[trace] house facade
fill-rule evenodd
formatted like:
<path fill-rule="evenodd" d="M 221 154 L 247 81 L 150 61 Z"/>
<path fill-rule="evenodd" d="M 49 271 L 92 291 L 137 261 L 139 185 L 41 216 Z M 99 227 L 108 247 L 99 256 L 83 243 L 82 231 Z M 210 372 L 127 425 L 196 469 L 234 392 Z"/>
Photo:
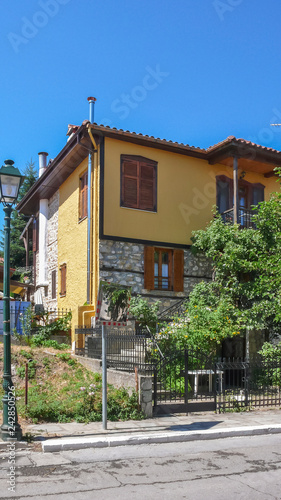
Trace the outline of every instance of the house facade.
<path fill-rule="evenodd" d="M 211 266 L 206 258 L 193 256 L 191 252 L 192 231 L 204 228 L 213 215 L 213 207 L 217 206 L 225 221 L 237 222 L 243 227 L 251 227 L 251 206 L 269 197 L 276 189 L 275 167 L 281 165 L 281 152 L 232 137 L 206 150 L 108 127 L 86 121 L 79 127 L 69 126 L 67 143 L 55 159 L 48 163 L 46 153 L 39 153 L 40 177 L 16 208 L 31 217 L 28 228 L 23 235 L 28 249 L 28 239 L 32 238 L 33 251 L 34 281 L 30 289 L 35 303 L 47 307 L 72 309 L 73 327 L 90 325 L 94 315 L 100 279 L 131 286 L 133 295 L 140 294 L 150 301 L 161 300 L 161 308 L 167 308 L 188 295 L 197 282 L 211 279 Z"/>

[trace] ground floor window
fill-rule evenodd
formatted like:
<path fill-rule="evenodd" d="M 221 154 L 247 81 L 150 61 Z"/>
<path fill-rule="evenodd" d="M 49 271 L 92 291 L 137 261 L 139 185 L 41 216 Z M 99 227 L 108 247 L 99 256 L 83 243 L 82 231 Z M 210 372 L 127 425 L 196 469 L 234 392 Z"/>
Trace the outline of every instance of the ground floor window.
<path fill-rule="evenodd" d="M 145 247 L 144 258 L 144 274 L 145 288 L 152 290 L 160 290 L 183 291 L 184 285 L 183 281 L 184 267 L 184 252 L 180 249 L 172 249 L 153 247 Z"/>

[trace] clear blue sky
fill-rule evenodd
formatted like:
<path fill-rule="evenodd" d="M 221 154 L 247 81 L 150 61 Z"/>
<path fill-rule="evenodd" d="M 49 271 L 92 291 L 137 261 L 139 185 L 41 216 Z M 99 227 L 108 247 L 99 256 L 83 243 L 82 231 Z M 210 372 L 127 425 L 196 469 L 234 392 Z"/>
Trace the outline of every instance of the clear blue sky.
<path fill-rule="evenodd" d="M 266 146 L 281 149 L 281 128 L 270 127 L 271 121 L 281 123 L 281 77 L 280 73 L 281 41 L 281 3 L 276 0 L 174 0 L 118 0 L 15 0 L 1 3 L 1 64 L 0 93 L 1 112 L 0 129 L 0 165 L 7 158 L 13 159 L 22 171 L 27 161 L 32 157 L 38 167 L 37 152 L 46 150 L 53 159 L 65 144 L 68 123 L 79 124 L 88 117 L 88 104 L 86 98 L 91 95 L 96 97 L 95 121 L 125 129 L 202 147 L 207 147 L 232 135 L 255 141 Z"/>

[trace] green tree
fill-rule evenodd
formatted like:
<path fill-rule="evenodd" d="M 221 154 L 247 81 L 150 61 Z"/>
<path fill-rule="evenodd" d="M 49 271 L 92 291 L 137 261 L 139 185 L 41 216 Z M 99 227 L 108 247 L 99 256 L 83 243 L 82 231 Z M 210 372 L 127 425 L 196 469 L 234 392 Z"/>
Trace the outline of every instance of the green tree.
<path fill-rule="evenodd" d="M 209 258 L 213 266 L 213 280 L 209 282 L 201 282 L 194 287 L 189 297 L 184 314 L 174 318 L 173 322 L 160 330 L 156 337 L 162 350 L 187 346 L 197 347 L 208 352 L 214 352 L 224 339 L 239 335 L 247 328 L 252 329 L 266 329 L 272 337 L 281 335 L 281 192 L 273 193 L 268 201 L 261 202 L 258 208 L 253 206 L 253 219 L 255 228 L 243 229 L 237 224 L 224 223 L 218 212 L 204 230 L 194 231 L 192 237 L 192 251 L 196 254 L 200 253 Z"/>
<path fill-rule="evenodd" d="M 15 268 L 25 266 L 25 250 L 23 240 L 20 240 L 20 236 L 26 225 L 30 217 L 19 213 L 14 209 L 11 216 L 11 224 L 10 257 L 10 263 L 11 267 Z M 23 198 L 37 179 L 37 173 L 35 168 L 35 164 L 31 159 L 26 165 L 26 167 L 23 173 L 25 179 L 20 189 L 18 200 L 19 201 Z M 2 232 L 2 236 L 1 245 L 3 249 L 4 241 L 3 231 Z"/>
<path fill-rule="evenodd" d="M 256 229 L 241 229 L 239 225 L 225 224 L 218 213 L 205 229 L 193 233 L 193 249 L 195 253 L 201 252 L 212 260 L 214 272 L 214 283 L 209 284 L 209 288 L 213 287 L 213 292 L 217 297 L 226 299 L 236 310 L 241 322 L 241 328 L 260 329 L 267 329 L 270 333 L 281 334 L 281 263 L 280 259 L 281 245 L 281 192 L 273 193 L 269 201 L 260 202 L 257 212 L 253 210 L 253 217 Z"/>

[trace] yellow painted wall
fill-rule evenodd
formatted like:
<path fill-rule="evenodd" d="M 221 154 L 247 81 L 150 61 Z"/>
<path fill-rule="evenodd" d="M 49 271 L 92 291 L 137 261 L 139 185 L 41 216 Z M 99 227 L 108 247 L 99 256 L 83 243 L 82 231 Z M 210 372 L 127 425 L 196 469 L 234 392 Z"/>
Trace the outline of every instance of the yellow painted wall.
<path fill-rule="evenodd" d="M 79 176 L 87 169 L 88 161 L 86 158 L 81 164 L 59 188 L 59 200 L 60 198 L 58 221 L 58 284 L 58 308 L 71 308 L 72 312 L 72 322 L 73 328 L 79 324 L 78 309 L 87 301 L 87 218 L 79 222 Z M 60 278 L 59 267 L 66 262 L 67 267 L 66 282 L 66 297 L 59 297 L 60 287 Z"/>
<path fill-rule="evenodd" d="M 226 175 L 232 179 L 232 169 L 223 165 L 209 165 L 207 161 L 155 149 L 105 137 L 104 207 L 104 234 L 112 236 L 148 240 L 186 245 L 191 243 L 191 232 L 197 229 L 204 228 L 212 216 L 212 208 L 216 203 L 216 175 Z M 157 175 L 157 213 L 143 211 L 120 207 L 120 154 L 139 155 L 158 162 Z M 259 182 L 266 186 L 265 193 L 265 199 L 269 198 L 269 193 L 276 190 L 276 183 L 274 178 L 266 179 L 264 176 L 249 172 L 244 179 L 250 182 Z"/>

